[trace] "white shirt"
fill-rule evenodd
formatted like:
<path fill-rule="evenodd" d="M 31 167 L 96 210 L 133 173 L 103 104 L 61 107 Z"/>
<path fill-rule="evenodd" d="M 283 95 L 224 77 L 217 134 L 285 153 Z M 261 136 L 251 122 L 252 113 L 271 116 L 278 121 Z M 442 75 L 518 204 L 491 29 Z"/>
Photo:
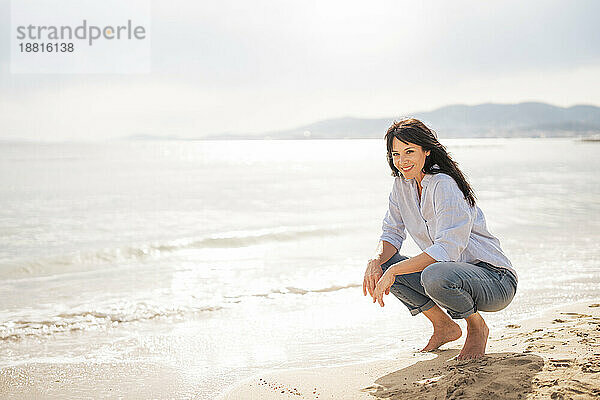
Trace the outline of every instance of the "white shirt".
<path fill-rule="evenodd" d="M 437 261 L 449 261 L 475 263 L 483 261 L 494 266 L 509 269 L 517 277 L 516 272 L 501 248 L 499 240 L 487 230 L 485 218 L 480 208 L 470 206 L 453 178 L 444 173 L 426 174 L 421 182 L 422 192 L 420 202 L 416 179 L 406 179 L 401 176 L 396 178 L 389 198 L 389 208 L 383 221 L 381 240 L 385 240 L 399 250 L 406 237 L 405 230 L 409 233 L 421 250 Z"/>

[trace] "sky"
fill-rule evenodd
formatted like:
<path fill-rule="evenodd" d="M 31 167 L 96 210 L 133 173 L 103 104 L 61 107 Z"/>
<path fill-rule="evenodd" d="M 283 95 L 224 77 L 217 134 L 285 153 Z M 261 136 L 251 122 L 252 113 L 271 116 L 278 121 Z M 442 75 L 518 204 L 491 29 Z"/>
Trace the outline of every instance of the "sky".
<path fill-rule="evenodd" d="M 580 104 L 600 105 L 600 3 L 596 0 L 466 1 L 424 0 L 340 1 L 230 0 L 212 1 L 152 0 L 150 74 L 12 74 L 9 67 L 10 1 L 0 0 L 0 140 L 106 140 L 134 135 L 194 137 L 224 133 L 256 133 L 288 129 L 325 119 L 350 116 L 367 118 L 394 117 L 454 104 L 507 103 L 539 101 L 565 107 Z"/>

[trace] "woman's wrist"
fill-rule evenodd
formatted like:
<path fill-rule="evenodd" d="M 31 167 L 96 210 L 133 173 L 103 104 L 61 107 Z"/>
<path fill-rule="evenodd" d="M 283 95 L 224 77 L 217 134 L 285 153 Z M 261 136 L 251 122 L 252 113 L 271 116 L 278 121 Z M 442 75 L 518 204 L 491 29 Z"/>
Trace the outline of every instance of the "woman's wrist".
<path fill-rule="evenodd" d="M 401 269 L 403 265 L 404 260 L 390 266 L 386 272 L 388 272 L 394 276 L 400 275 L 402 274 Z"/>
<path fill-rule="evenodd" d="M 374 256 L 368 260 L 368 263 L 375 263 L 379 265 L 383 264 L 384 262 L 382 261 L 380 256 Z"/>

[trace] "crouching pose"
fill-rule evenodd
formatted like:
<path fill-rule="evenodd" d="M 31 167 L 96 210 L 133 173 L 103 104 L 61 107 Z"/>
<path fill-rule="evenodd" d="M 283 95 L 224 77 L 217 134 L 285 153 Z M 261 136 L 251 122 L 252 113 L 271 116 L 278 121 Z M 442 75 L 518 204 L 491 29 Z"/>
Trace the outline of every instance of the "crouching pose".
<path fill-rule="evenodd" d="M 502 310 L 513 300 L 517 285 L 517 275 L 510 262 L 502 250 L 498 239 L 487 230 L 485 218 L 480 208 L 476 206 L 473 191 L 460 170 L 430 129 L 417 119 L 407 119 L 393 124 L 386 133 L 387 159 L 395 180 L 389 199 L 389 208 L 383 221 L 383 231 L 375 255 L 368 262 L 363 283 L 363 295 L 369 293 L 375 301 L 384 306 L 383 296 L 391 292 L 415 315 L 422 313 L 433 323 L 433 335 L 422 351 L 431 351 L 462 336 L 461 328 L 452 319 L 465 318 L 467 325 L 467 338 L 458 359 L 478 358 L 484 356 L 489 330 L 479 311 L 489 312 Z M 409 258 L 398 253 L 406 236 L 406 230 L 423 252 Z"/>

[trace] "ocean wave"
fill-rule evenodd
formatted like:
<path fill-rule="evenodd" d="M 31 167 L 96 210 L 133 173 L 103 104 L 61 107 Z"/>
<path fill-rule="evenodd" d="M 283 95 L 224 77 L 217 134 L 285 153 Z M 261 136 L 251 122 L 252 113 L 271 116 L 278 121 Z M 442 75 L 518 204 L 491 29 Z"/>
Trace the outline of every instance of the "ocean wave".
<path fill-rule="evenodd" d="M 201 307 L 185 309 L 181 308 L 163 308 L 151 306 L 144 304 L 139 304 L 132 310 L 124 311 L 114 310 L 106 312 L 94 311 L 79 311 L 71 313 L 61 313 L 49 318 L 9 321 L 0 323 L 0 340 L 19 340 L 29 337 L 49 336 L 57 333 L 106 329 L 117 326 L 123 323 L 141 322 L 159 319 L 174 319 L 192 315 L 213 312 L 223 308 L 219 306 Z"/>
<path fill-rule="evenodd" d="M 266 292 L 235 296 L 225 296 L 223 306 L 182 307 L 176 308 L 171 308 L 145 303 L 140 303 L 127 307 L 108 307 L 108 310 L 77 310 L 73 312 L 61 313 L 50 316 L 36 318 L 30 317 L 25 317 L 0 323 L 0 341 L 16 341 L 31 337 L 47 337 L 55 334 L 79 331 L 87 331 L 104 330 L 117 327 L 121 324 L 140 322 L 146 322 L 154 320 L 182 320 L 197 317 L 201 315 L 221 310 L 229 303 L 239 303 L 243 298 L 254 297 L 273 298 L 277 295 L 304 295 L 312 293 L 327 293 L 362 286 L 353 283 L 345 285 L 335 285 L 318 288 L 303 289 L 298 287 L 288 286 Z"/>
<path fill-rule="evenodd" d="M 263 244 L 279 241 L 289 241 L 335 234 L 340 232 L 340 227 L 330 227 L 307 226 L 303 227 L 284 227 L 254 230 L 225 232 L 198 238 L 185 238 L 161 242 L 154 242 L 145 244 L 74 252 L 69 254 L 33 260 L 24 260 L 0 265 L 0 279 L 16 279 L 26 277 L 43 276 L 89 270 L 108 265 L 113 265 L 121 263 L 128 263 L 160 258 L 181 250 L 227 248 L 237 248 Z"/>
<path fill-rule="evenodd" d="M 329 227 L 325 228 L 324 227 L 308 226 L 309 227 L 295 228 L 284 227 L 251 231 L 237 231 L 219 234 L 195 240 L 178 240 L 166 244 L 153 246 L 153 249 L 160 251 L 173 251 L 181 249 L 206 248 L 230 248 L 243 247 L 276 241 L 286 241 L 333 234 L 337 233 L 340 230 Z"/>
<path fill-rule="evenodd" d="M 350 288 L 362 287 L 362 284 L 348 284 L 346 285 L 334 285 L 326 287 L 320 288 L 314 288 L 306 289 L 290 286 L 288 286 L 282 289 L 274 289 L 270 291 L 262 293 L 257 293 L 244 295 L 232 296 L 225 296 L 225 298 L 230 299 L 238 299 L 246 297 L 269 297 L 273 295 L 284 295 L 288 294 L 305 295 L 311 293 L 320 293 L 333 292 Z"/>

